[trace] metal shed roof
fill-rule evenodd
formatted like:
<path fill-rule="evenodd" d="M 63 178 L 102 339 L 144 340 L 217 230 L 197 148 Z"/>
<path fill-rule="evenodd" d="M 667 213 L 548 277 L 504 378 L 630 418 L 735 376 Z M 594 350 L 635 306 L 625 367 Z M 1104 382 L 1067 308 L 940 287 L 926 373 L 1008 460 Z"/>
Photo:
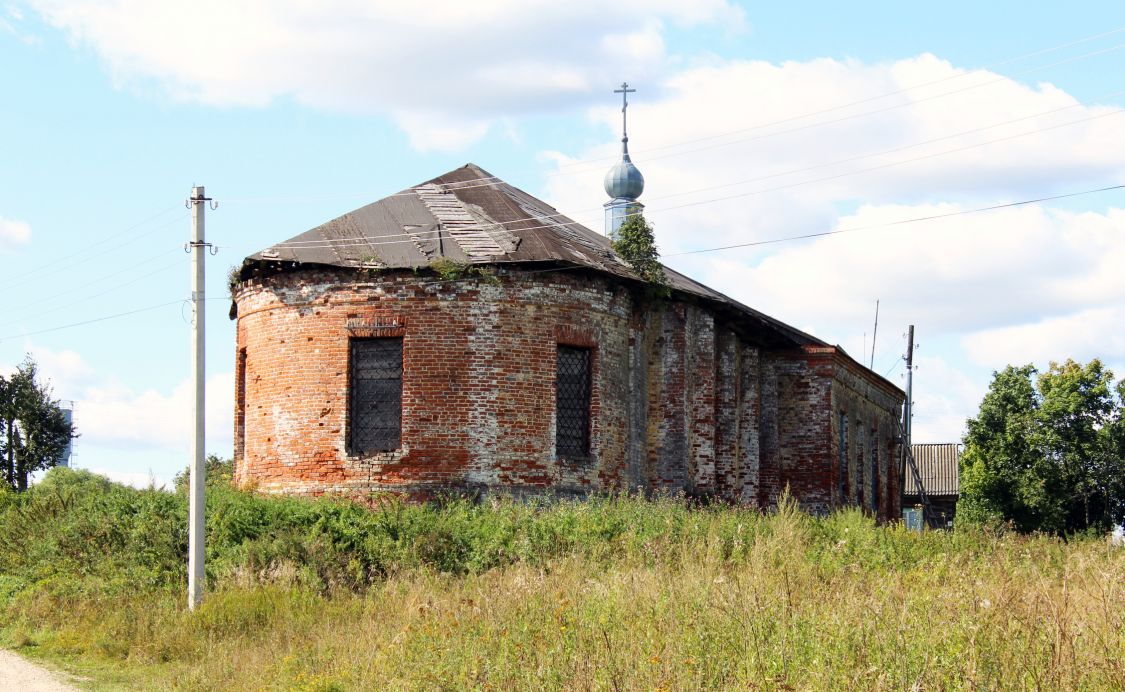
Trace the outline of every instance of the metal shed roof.
<path fill-rule="evenodd" d="M 911 444 L 911 450 L 918 468 L 927 496 L 959 495 L 959 445 L 955 443 L 942 443 L 940 444 Z M 908 463 L 906 471 L 906 481 L 903 493 L 910 495 L 918 495 L 917 479 Z"/>
<path fill-rule="evenodd" d="M 242 278 L 248 278 L 251 267 L 264 263 L 277 266 L 308 264 L 356 268 L 421 268 L 441 258 L 459 262 L 498 264 L 543 263 L 584 268 L 632 280 L 640 280 L 612 250 L 608 238 L 559 213 L 556 209 L 471 163 L 433 179 L 360 208 L 245 258 Z M 825 342 L 740 303 L 667 267 L 666 274 L 673 290 L 706 299 L 735 312 L 742 321 L 751 321 L 781 341 L 796 345 L 831 346 Z"/>

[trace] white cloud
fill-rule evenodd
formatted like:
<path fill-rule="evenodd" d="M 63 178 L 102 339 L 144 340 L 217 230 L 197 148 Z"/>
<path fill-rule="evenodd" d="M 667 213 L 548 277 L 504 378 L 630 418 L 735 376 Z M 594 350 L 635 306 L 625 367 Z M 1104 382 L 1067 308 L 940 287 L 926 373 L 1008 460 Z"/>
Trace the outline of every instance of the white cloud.
<path fill-rule="evenodd" d="M 643 200 L 669 264 L 758 309 L 843 346 L 856 358 L 868 363 L 875 299 L 882 299 L 876 367 L 881 374 L 894 366 L 906 325 L 915 324 L 925 348 L 916 377 L 916 439 L 936 442 L 960 439 L 966 417 L 974 415 L 987 386 L 987 370 L 1010 363 L 1066 358 L 1123 358 L 1119 326 L 1125 316 L 1125 209 L 1083 213 L 1033 205 L 825 237 L 707 254 L 667 257 L 675 252 L 882 224 L 1125 182 L 1125 117 L 1109 107 L 1084 104 L 1050 84 L 1025 85 L 990 72 L 962 70 L 930 54 L 882 64 L 825 59 L 780 64 L 718 60 L 671 75 L 657 88 L 638 94 L 630 108 L 630 149 L 647 182 Z M 613 141 L 583 152 L 544 152 L 543 159 L 556 164 L 544 195 L 555 207 L 601 229 L 602 176 L 621 146 Z M 618 108 L 593 109 L 589 117 L 614 133 L 621 127 Z M 1071 200 L 1072 205 L 1112 203 L 1120 198 L 1104 195 Z M 880 96 L 930 82 L 938 82 L 886 98 Z"/>
<path fill-rule="evenodd" d="M 103 383 L 83 389 L 76 399 L 75 422 L 82 436 L 81 444 L 138 449 L 187 449 L 190 441 L 190 419 L 193 391 L 190 381 L 184 380 L 170 392 L 152 390 L 136 391 L 117 382 Z M 233 430 L 233 373 L 222 373 L 209 376 L 207 383 L 207 450 L 230 450 Z"/>
<path fill-rule="evenodd" d="M 34 347 L 29 345 L 28 349 L 36 363 L 41 377 L 51 384 L 54 391 L 52 395 L 66 399 L 70 398 L 59 393 L 57 383 L 62 383 L 66 389 L 72 390 L 89 385 L 95 381 L 95 372 L 76 351 L 71 350 L 53 351 Z"/>
<path fill-rule="evenodd" d="M 915 443 L 927 443 L 959 442 L 965 431 L 965 422 L 968 417 L 975 415 L 987 388 L 987 384 L 973 379 L 960 368 L 953 365 L 941 357 L 925 356 L 914 358 L 917 367 L 914 377 L 915 394 L 912 438 Z"/>
<path fill-rule="evenodd" d="M 37 45 L 41 43 L 41 39 L 37 36 L 26 32 L 23 25 L 24 14 L 20 8 L 13 5 L 8 5 L 4 7 L 3 16 L 0 16 L 0 31 L 15 37 L 18 40 L 26 45 Z"/>
<path fill-rule="evenodd" d="M 193 391 L 190 381 L 185 379 L 170 391 L 148 389 L 139 391 L 124 384 L 116 377 L 103 375 L 89 365 L 78 352 L 71 350 L 59 351 L 28 345 L 28 351 L 37 364 L 40 377 L 50 382 L 54 397 L 75 402 L 75 423 L 81 438 L 75 443 L 77 452 L 84 457 L 97 456 L 96 450 L 155 451 L 187 450 L 190 439 L 190 420 Z M 233 372 L 211 374 L 206 381 L 207 451 L 229 455 L 232 446 L 233 424 Z"/>
<path fill-rule="evenodd" d="M 6 218 L 0 215 L 0 249 L 17 246 L 25 244 L 30 240 L 31 234 L 31 227 L 25 222 Z"/>
<path fill-rule="evenodd" d="M 155 83 L 174 98 L 216 105 L 262 106 L 279 99 L 291 99 L 310 106 L 354 113 L 391 115 L 417 142 L 436 136 L 445 148 L 465 144 L 467 136 L 450 138 L 446 121 L 433 132 L 426 128 L 430 122 L 460 119 L 478 123 L 517 113 L 552 111 L 603 90 L 624 76 L 650 80 L 664 60 L 663 28 L 665 21 L 688 27 L 700 25 L 740 26 L 744 21 L 742 11 L 727 0 L 623 0 L 617 3 L 489 0 L 469 3 L 453 0 L 416 3 L 339 0 L 311 4 L 297 0 L 261 0 L 237 3 L 203 0 L 192 5 L 192 17 L 205 22 L 205 32 L 178 5 L 140 0 L 31 0 L 30 5 L 77 44 L 94 48 L 121 84 Z M 479 123 L 468 133 L 481 136 Z"/>
<path fill-rule="evenodd" d="M 465 122 L 433 112 L 421 111 L 417 112 L 396 112 L 395 117 L 396 122 L 407 134 L 412 147 L 420 152 L 456 150 L 469 145 L 483 137 L 488 132 L 490 125 L 489 121 L 484 120 Z"/>
<path fill-rule="evenodd" d="M 1024 324 L 988 329 L 966 336 L 964 342 L 967 353 L 974 361 L 995 369 L 1011 364 L 1035 363 L 1040 364 L 1072 358 L 1080 362 L 1098 358 L 1106 362 L 1125 359 L 1125 308 L 1117 306 L 1085 309 L 1059 316 L 1047 318 Z M 1117 294 L 1118 303 L 1125 302 L 1125 291 Z"/>
<path fill-rule="evenodd" d="M 630 148 L 647 181 L 644 201 L 668 251 L 826 230 L 839 204 L 922 204 L 951 200 L 991 202 L 1001 198 L 1016 199 L 1125 181 L 1125 116 L 1113 107 L 1084 104 L 1050 84 L 1026 85 L 991 72 L 963 70 L 930 54 L 879 64 L 821 59 L 806 62 L 716 61 L 677 72 L 637 95 L 630 107 Z M 600 228 L 601 178 L 621 146 L 611 140 L 587 151 L 552 155 L 560 163 L 547 182 L 547 196 L 555 205 Z M 592 110 L 590 117 L 611 132 L 620 131 L 620 109 L 609 106 Z"/>
<path fill-rule="evenodd" d="M 105 477 L 112 481 L 140 489 L 145 489 L 152 487 L 171 489 L 170 484 L 167 480 L 158 476 L 152 472 L 132 472 L 100 467 L 92 467 L 87 470 Z"/>
<path fill-rule="evenodd" d="M 1113 306 L 1125 301 L 1125 276 L 1119 269 L 1125 260 L 1125 210 L 1080 214 L 1037 207 L 1021 207 L 821 238 L 782 246 L 763 259 L 718 254 L 694 261 L 699 274 L 740 300 L 783 318 L 813 322 L 829 332 L 861 333 L 870 328 L 875 298 L 882 298 L 883 320 L 891 325 L 920 324 L 928 334 L 966 333 L 985 328 L 1019 324 L 1048 315 L 1063 315 L 1095 306 Z M 839 220 L 835 228 L 852 228 L 957 211 L 958 205 L 922 206 L 867 206 Z"/>

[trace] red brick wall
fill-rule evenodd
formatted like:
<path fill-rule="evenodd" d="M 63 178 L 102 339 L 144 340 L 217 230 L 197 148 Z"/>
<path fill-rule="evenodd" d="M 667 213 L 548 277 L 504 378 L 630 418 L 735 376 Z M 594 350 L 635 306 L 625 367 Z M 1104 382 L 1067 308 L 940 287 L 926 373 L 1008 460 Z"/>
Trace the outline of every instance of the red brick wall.
<path fill-rule="evenodd" d="M 497 282 L 476 278 L 444 283 L 427 274 L 302 269 L 245 282 L 237 291 L 239 363 L 236 421 L 236 479 L 268 491 L 363 494 L 387 490 L 425 497 L 444 490 L 583 493 L 620 488 L 716 495 L 743 503 L 772 503 L 786 483 L 810 510 L 825 509 L 836 504 L 831 478 L 835 465 L 831 412 L 840 397 L 835 352 L 767 351 L 753 344 L 743 325 L 723 324 L 708 307 L 680 301 L 640 302 L 627 288 L 606 277 L 559 272 L 536 273 L 499 269 Z M 348 338 L 370 336 L 403 336 L 402 445 L 399 450 L 360 457 L 347 453 Z M 592 348 L 591 457 L 584 461 L 559 461 L 554 454 L 555 361 L 558 343 Z"/>
<path fill-rule="evenodd" d="M 901 516 L 899 467 L 901 446 L 897 440 L 900 409 L 904 397 L 900 391 L 881 380 L 871 378 L 867 369 L 838 352 L 834 357 L 834 372 L 830 405 L 835 414 L 831 416 L 831 435 L 838 450 L 840 413 L 844 413 L 848 427 L 845 471 L 847 495 L 841 496 L 839 490 L 840 465 L 838 452 L 833 453 L 832 467 L 835 485 L 832 493 L 834 505 L 862 505 L 867 511 L 875 511 L 870 490 L 870 461 L 872 438 L 878 452 L 877 486 L 878 491 L 877 514 L 881 519 L 896 519 Z"/>
<path fill-rule="evenodd" d="M 299 492 L 349 492 L 394 489 L 424 494 L 443 489 L 550 487 L 577 492 L 614 485 L 621 472 L 626 429 L 621 388 L 612 385 L 626 355 L 631 300 L 626 290 L 599 280 L 552 273 L 533 281 L 493 283 L 480 279 L 441 282 L 407 272 L 373 275 L 304 270 L 248 282 L 238 292 L 238 349 L 245 349 L 245 443 L 236 464 L 237 479 L 266 489 Z M 347 454 L 348 337 L 402 335 L 403 339 L 402 449 L 363 457 Z M 594 347 L 590 462 L 558 465 L 554 458 L 554 380 L 556 349 L 559 342 Z"/>

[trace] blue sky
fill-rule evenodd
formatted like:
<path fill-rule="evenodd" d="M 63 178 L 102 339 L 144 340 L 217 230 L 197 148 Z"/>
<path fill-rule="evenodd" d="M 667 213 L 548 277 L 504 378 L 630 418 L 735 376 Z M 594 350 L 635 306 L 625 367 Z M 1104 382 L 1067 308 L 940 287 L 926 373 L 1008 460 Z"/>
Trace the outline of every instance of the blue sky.
<path fill-rule="evenodd" d="M 7 298 L 0 320 L 0 366 L 10 367 L 32 352 L 60 398 L 77 401 L 76 463 L 129 481 L 168 480 L 187 460 L 188 278 L 186 197 L 192 184 L 204 184 L 220 206 L 208 215 L 208 239 L 221 248 L 208 262 L 209 449 L 229 455 L 234 341 L 224 275 L 247 254 L 470 160 L 600 229 L 601 176 L 618 147 L 616 85 L 626 79 L 638 89 L 630 111 L 633 158 L 647 177 L 645 201 L 670 265 L 863 357 L 877 298 L 882 302 L 875 368 L 900 383 L 901 335 L 912 321 L 919 331 L 916 440 L 956 440 L 995 369 L 1009 363 L 1100 357 L 1125 376 L 1125 278 L 1125 192 L 1100 193 L 1039 205 L 821 239 L 694 255 L 680 252 L 899 220 L 1125 183 L 1125 7 L 1113 2 L 1039 3 L 1014 2 L 742 4 L 723 0 L 593 3 L 429 3 L 427 11 L 367 2 L 197 3 L 194 18 L 177 5 L 148 2 L 35 0 L 0 5 L 0 284 Z M 144 312 L 65 329 L 57 327 L 150 307 Z"/>

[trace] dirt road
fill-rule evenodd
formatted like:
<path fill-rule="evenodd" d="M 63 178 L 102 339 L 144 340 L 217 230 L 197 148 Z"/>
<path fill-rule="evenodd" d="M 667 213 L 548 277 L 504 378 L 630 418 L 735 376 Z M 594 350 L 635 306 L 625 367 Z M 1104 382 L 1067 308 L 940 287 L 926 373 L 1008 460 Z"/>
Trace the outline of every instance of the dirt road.
<path fill-rule="evenodd" d="M 23 692 L 74 692 L 75 688 L 62 682 L 60 677 L 50 671 L 27 660 L 9 651 L 0 650 L 0 689 L 7 690 L 19 690 Z"/>

